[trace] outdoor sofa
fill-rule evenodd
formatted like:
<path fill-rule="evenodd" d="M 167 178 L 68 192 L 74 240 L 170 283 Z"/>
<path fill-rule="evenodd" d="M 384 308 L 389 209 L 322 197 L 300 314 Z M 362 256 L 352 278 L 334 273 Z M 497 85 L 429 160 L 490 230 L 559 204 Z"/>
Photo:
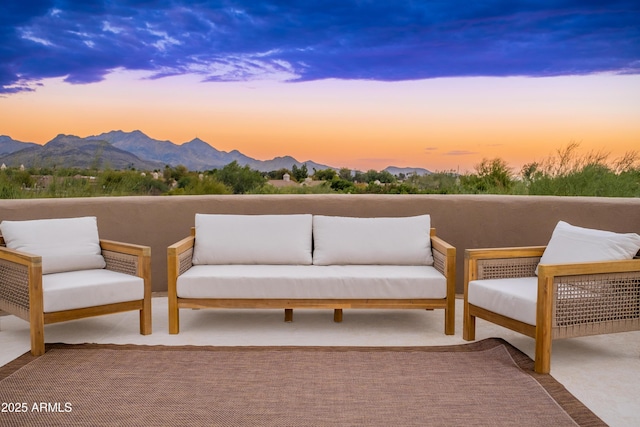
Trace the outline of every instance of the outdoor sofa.
<path fill-rule="evenodd" d="M 285 310 L 285 321 L 292 321 L 293 308 L 333 309 L 335 322 L 342 321 L 342 310 L 354 308 L 395 309 L 444 309 L 444 334 L 453 335 L 455 327 L 455 248 L 436 236 L 428 215 L 390 218 L 358 218 L 302 214 L 280 215 L 230 215 L 196 214 L 191 235 L 168 247 L 168 284 L 169 330 L 171 334 L 179 333 L 179 310 L 187 308 L 268 308 Z"/>

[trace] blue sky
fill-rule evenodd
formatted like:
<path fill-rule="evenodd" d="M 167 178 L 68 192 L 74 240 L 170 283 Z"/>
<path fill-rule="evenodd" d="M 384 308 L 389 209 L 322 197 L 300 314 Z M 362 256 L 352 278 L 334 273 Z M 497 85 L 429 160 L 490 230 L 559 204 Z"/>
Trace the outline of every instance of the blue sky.
<path fill-rule="evenodd" d="M 578 142 L 585 151 L 606 151 L 617 157 L 638 148 L 640 139 L 640 1 L 504 0 L 444 1 L 257 1 L 239 0 L 217 1 L 109 1 L 0 1 L 0 133 L 22 141 L 44 144 L 60 133 L 87 136 L 115 130 L 139 130 L 156 139 L 182 143 L 198 137 L 223 151 L 237 150 L 261 160 L 285 155 L 339 167 L 380 170 L 389 165 L 444 170 L 470 170 L 484 158 L 502 157 L 517 170 L 524 163 L 538 160 L 571 143 Z"/>
<path fill-rule="evenodd" d="M 0 8 L 0 92 L 7 94 L 36 89 L 44 78 L 61 77 L 70 84 L 98 83 L 115 70 L 149 71 L 152 78 L 189 74 L 197 75 L 203 81 L 244 81 L 264 78 L 295 82 L 332 78 L 397 81 L 444 77 L 497 76 L 545 76 L 578 75 L 606 72 L 639 74 L 640 70 L 640 1 L 510 1 L 490 0 L 468 1 L 242 1 L 45 1 L 2 1 Z"/>

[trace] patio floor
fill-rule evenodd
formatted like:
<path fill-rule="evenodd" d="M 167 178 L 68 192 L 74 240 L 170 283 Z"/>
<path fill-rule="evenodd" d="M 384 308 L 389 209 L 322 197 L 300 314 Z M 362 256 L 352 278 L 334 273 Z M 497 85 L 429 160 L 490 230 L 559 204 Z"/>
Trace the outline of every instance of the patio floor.
<path fill-rule="evenodd" d="M 456 300 L 456 335 L 444 336 L 443 312 L 418 310 L 345 310 L 343 323 L 334 323 L 332 310 L 294 310 L 294 323 L 283 323 L 284 314 L 282 310 L 181 310 L 181 332 L 177 335 L 169 335 L 167 329 L 167 297 L 157 296 L 153 299 L 153 334 L 148 336 L 138 335 L 138 312 L 132 312 L 49 325 L 45 327 L 46 342 L 82 343 L 87 342 L 124 344 L 163 345 L 206 345 L 237 346 L 258 345 L 398 346 L 449 345 L 467 343 L 462 338 L 462 300 Z M 551 374 L 588 407 L 611 426 L 640 426 L 640 331 L 617 334 L 559 340 L 553 343 Z M 29 351 L 28 323 L 12 316 L 0 317 L 0 366 Z M 477 319 L 477 338 L 502 337 L 532 358 L 535 344 L 532 339 Z"/>

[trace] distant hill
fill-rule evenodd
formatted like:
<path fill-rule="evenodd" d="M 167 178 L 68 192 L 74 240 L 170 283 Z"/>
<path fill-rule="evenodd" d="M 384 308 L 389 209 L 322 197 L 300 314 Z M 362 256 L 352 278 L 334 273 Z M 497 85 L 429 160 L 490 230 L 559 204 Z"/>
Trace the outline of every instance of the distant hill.
<path fill-rule="evenodd" d="M 306 163 L 308 170 L 332 168 L 328 166 L 309 161 L 301 162 L 289 156 L 283 157 L 277 157 L 271 160 L 263 161 L 252 158 L 236 150 L 228 152 L 218 150 L 203 140 L 196 138 L 180 146 L 170 141 L 160 141 L 149 137 L 141 131 L 137 130 L 132 132 L 114 131 L 85 138 L 91 140 L 104 140 L 110 142 L 113 146 L 132 153 L 141 158 L 155 161 L 174 166 L 181 164 L 192 170 L 206 170 L 223 167 L 236 160 L 241 167 L 247 165 L 253 169 L 266 172 L 283 168 L 291 169 L 294 164 L 299 167 Z"/>
<path fill-rule="evenodd" d="M 32 146 L 38 146 L 38 144 L 18 141 L 11 138 L 11 137 L 4 135 L 0 135 L 0 155 L 9 154 L 23 149 Z"/>
<path fill-rule="evenodd" d="M 143 160 L 128 152 L 115 147 L 106 141 L 94 140 L 88 140 L 74 136 L 61 134 L 44 145 L 30 144 L 25 148 L 5 155 L 0 156 L 0 161 L 8 166 L 17 167 L 21 165 L 28 167 L 54 167 L 127 169 L 132 168 L 147 170 L 159 169 L 165 166 L 160 163 Z"/>
<path fill-rule="evenodd" d="M 290 156 L 276 157 L 270 160 L 260 160 L 252 158 L 236 150 L 228 152 L 218 150 L 208 143 L 198 138 L 180 145 L 167 140 L 162 141 L 151 138 L 139 130 L 128 132 L 117 130 L 83 138 L 70 135 L 59 135 L 44 145 L 17 141 L 7 136 L 0 136 L 0 163 L 4 163 L 8 166 L 18 166 L 23 164 L 27 167 L 45 167 L 60 166 L 64 167 L 128 169 L 133 168 L 143 170 L 163 169 L 167 165 L 171 166 L 184 165 L 189 169 L 203 171 L 222 167 L 234 161 L 240 165 L 264 172 L 274 171 L 285 168 L 290 170 L 294 166 L 301 167 L 305 163 L 310 174 L 315 170 L 334 169 L 338 168 L 310 161 L 300 161 Z M 415 173 L 420 175 L 431 174 L 428 170 L 420 168 L 400 168 L 391 166 L 385 169 L 395 176 L 401 173 L 407 175 Z"/>
<path fill-rule="evenodd" d="M 399 167 L 389 166 L 383 170 L 387 171 L 393 175 L 397 176 L 402 173 L 407 176 L 415 174 L 419 176 L 432 174 L 432 172 L 426 169 L 422 168 Z"/>

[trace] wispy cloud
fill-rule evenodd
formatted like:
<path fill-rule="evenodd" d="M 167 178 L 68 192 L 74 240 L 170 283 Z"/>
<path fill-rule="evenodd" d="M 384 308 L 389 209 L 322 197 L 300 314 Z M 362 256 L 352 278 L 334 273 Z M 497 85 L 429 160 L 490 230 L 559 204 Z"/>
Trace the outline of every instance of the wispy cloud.
<path fill-rule="evenodd" d="M 460 150 L 452 150 L 445 153 L 444 154 L 444 155 L 449 156 L 462 156 L 478 154 L 478 153 L 474 151 Z"/>
<path fill-rule="evenodd" d="M 154 0 L 147 1 L 117 0 L 106 2 L 72 2 L 60 0 L 37 0 L 26 2 L 3 2 L 0 6 L 0 93 L 20 92 L 47 77 L 64 77 L 70 83 L 97 83 L 115 69 L 146 70 L 157 77 L 188 73 L 201 75 L 204 81 L 250 80 L 259 78 L 298 81 L 332 78 L 394 81 L 456 76 L 550 76 L 605 72 L 640 73 L 640 2 L 629 0 L 590 2 L 571 0 L 546 0 L 535 2 L 506 2 L 499 0 L 483 0 L 467 3 L 462 7 L 456 2 L 377 1 L 365 3 L 353 0 L 332 0 L 320 2 L 295 2 L 239 0 L 220 1 Z"/>

